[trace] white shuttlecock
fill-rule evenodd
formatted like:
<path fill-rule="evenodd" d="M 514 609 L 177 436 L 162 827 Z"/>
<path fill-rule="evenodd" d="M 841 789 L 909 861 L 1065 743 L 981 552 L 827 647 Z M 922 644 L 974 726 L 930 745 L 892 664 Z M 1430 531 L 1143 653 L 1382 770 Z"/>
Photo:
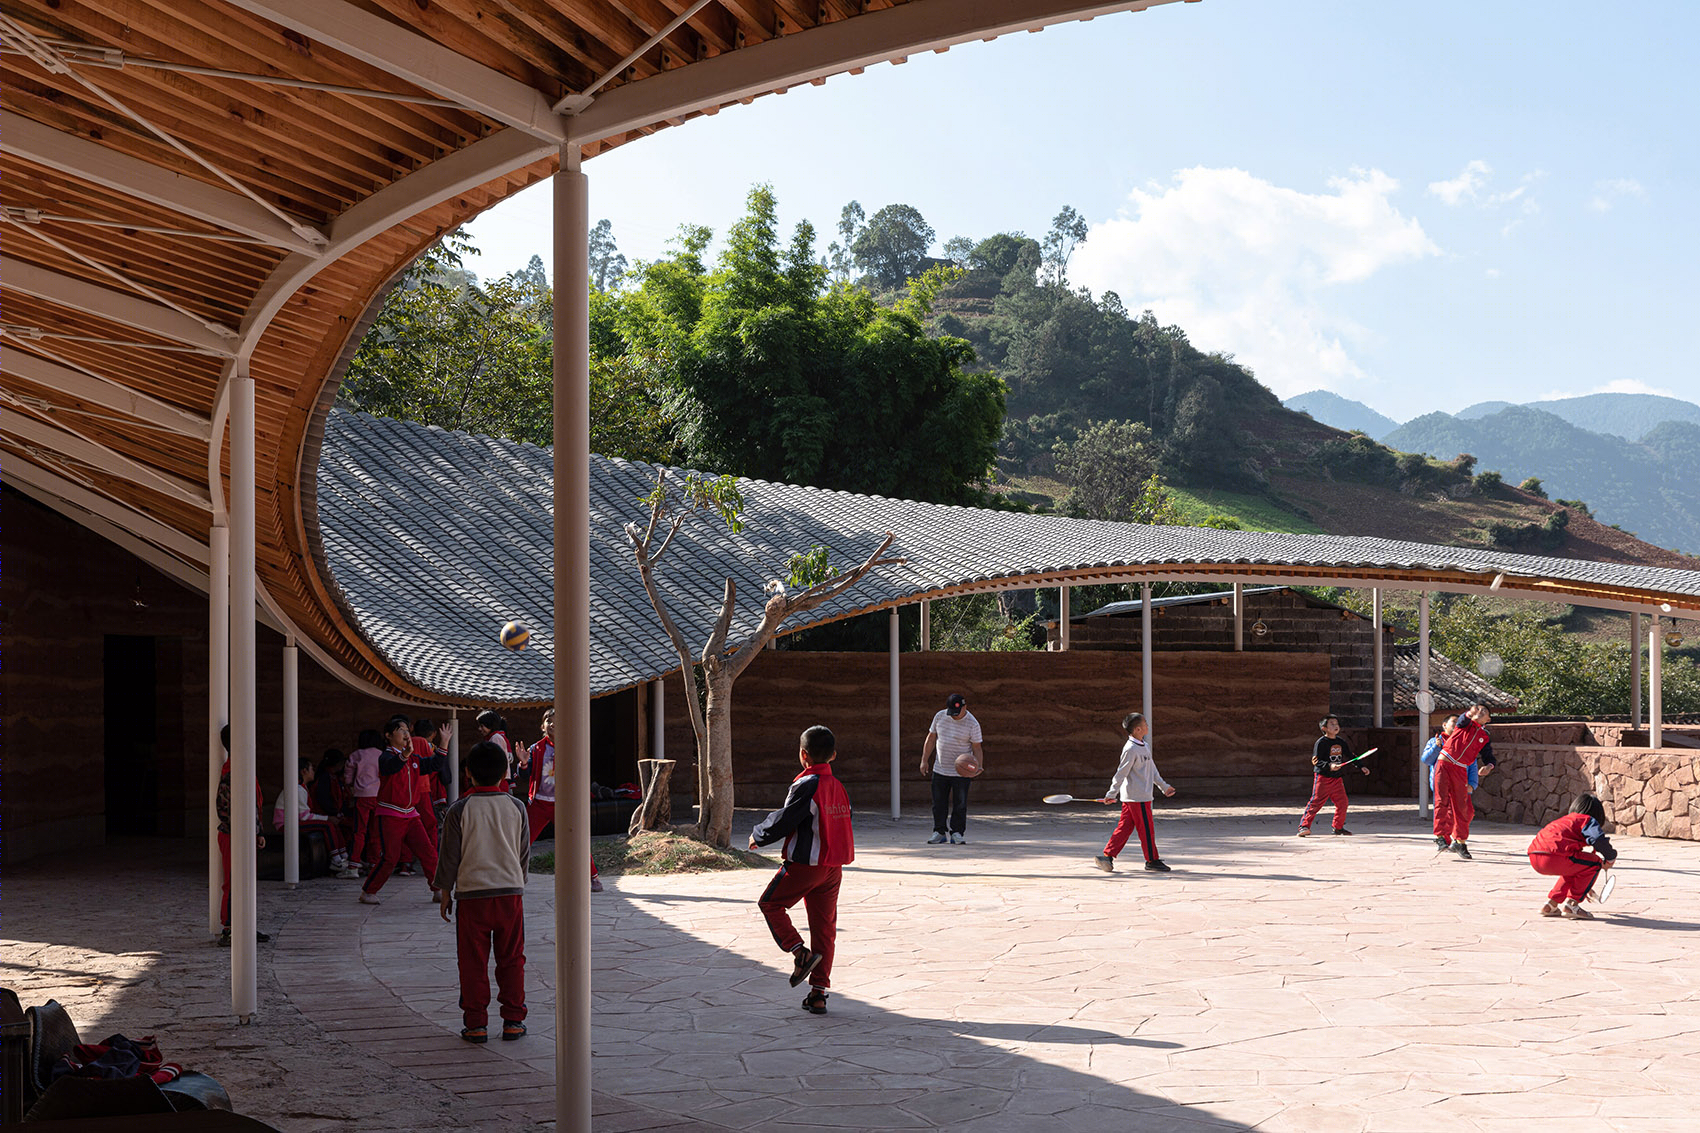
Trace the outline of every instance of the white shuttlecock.
<path fill-rule="evenodd" d="M 1669 613 L 1672 608 L 1670 602 L 1665 602 L 1660 605 L 1661 612 Z"/>

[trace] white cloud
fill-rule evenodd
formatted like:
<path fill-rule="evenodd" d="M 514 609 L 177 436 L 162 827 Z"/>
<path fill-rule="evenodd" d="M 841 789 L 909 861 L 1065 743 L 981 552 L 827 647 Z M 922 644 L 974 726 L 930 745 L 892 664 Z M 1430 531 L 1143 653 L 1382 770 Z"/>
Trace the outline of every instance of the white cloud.
<path fill-rule="evenodd" d="M 1450 206 L 1457 206 L 1468 200 L 1475 201 L 1480 190 L 1491 176 L 1493 170 L 1484 160 L 1471 160 L 1455 179 L 1432 182 L 1427 185 L 1428 192 Z"/>
<path fill-rule="evenodd" d="M 1681 397 L 1675 392 L 1666 388 L 1654 386 L 1638 379 L 1616 379 L 1608 383 L 1578 392 L 1574 391 L 1553 390 L 1541 395 L 1533 400 L 1538 401 L 1557 400 L 1602 393 L 1643 394 L 1670 397 Z"/>
<path fill-rule="evenodd" d="M 1501 270 L 1497 268 L 1490 268 L 1485 269 L 1484 275 L 1488 278 L 1499 278 L 1501 275 Z"/>
<path fill-rule="evenodd" d="M 1588 203 L 1588 208 L 1601 212 L 1610 211 L 1619 200 L 1632 197 L 1640 198 L 1645 196 L 1645 189 L 1637 180 L 1630 178 L 1600 180 L 1595 183 L 1595 195 Z"/>
<path fill-rule="evenodd" d="M 1391 201 L 1399 183 L 1376 169 L 1329 181 L 1330 192 L 1315 194 L 1278 186 L 1235 168 L 1199 168 L 1177 171 L 1171 183 L 1135 190 L 1121 216 L 1093 226 L 1071 265 L 1070 277 L 1096 291 L 1115 290 L 1131 311 L 1149 307 L 1162 322 L 1179 324 L 1200 349 L 1231 351 L 1280 395 L 1365 378 L 1346 344 L 1366 334 L 1328 304 L 1333 289 L 1364 281 L 1386 267 L 1439 254 L 1417 220 L 1402 215 Z"/>

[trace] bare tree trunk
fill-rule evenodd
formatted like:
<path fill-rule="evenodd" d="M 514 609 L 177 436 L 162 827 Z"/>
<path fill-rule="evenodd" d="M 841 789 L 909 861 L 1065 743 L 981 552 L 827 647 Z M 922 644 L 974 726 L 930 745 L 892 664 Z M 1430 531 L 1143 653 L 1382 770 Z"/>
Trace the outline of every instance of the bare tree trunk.
<path fill-rule="evenodd" d="M 677 761 L 661 759 L 640 759 L 638 765 L 642 796 L 640 807 L 634 812 L 628 828 L 628 837 L 644 831 L 658 830 L 670 825 L 670 778 Z"/>
<path fill-rule="evenodd" d="M 717 847 L 729 847 L 734 805 L 731 714 L 733 674 L 723 670 L 710 676 L 706 711 L 708 738 L 707 770 L 708 784 L 701 833 L 702 840 Z"/>

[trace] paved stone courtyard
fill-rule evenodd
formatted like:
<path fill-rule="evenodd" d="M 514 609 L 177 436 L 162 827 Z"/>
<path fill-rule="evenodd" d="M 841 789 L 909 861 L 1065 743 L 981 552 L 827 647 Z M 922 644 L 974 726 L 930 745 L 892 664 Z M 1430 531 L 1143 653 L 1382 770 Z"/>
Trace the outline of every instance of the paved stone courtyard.
<path fill-rule="evenodd" d="M 863 800 L 857 863 L 846 872 L 831 1015 L 808 1016 L 753 905 L 765 873 L 615 878 L 595 898 L 595 1104 L 598 1130 L 946 1129 L 993 1133 L 1159 1130 L 1525 1130 L 1531 1118 L 1582 1121 L 1599 1130 L 1693 1130 L 1700 1097 L 1700 844 L 1625 837 L 1619 892 L 1592 924 L 1539 918 L 1546 886 L 1522 856 L 1532 830 L 1481 823 L 1470 864 L 1436 854 L 1410 803 L 1355 805 L 1352 838 L 1292 838 L 1297 807 L 1163 805 L 1156 825 L 1169 876 L 1132 869 L 1105 876 L 1091 867 L 1113 812 L 1090 805 L 973 814 L 967 846 L 926 846 L 927 820 L 882 818 Z M 244 1028 L 229 1016 L 228 956 L 204 937 L 204 867 L 182 841 L 121 842 L 98 866 L 9 870 L 0 904 L 0 975 L 30 1003 L 59 998 L 87 1038 L 155 1033 L 168 1057 L 221 1078 L 242 1110 L 288 1131 L 518 1129 L 552 1116 L 553 915 L 550 878 L 536 878 L 527 900 L 531 1035 L 475 1048 L 457 1040 L 452 938 L 417 877 L 392 880 L 378 908 L 357 904 L 357 883 L 315 880 L 294 891 L 261 884 L 260 1016 Z"/>

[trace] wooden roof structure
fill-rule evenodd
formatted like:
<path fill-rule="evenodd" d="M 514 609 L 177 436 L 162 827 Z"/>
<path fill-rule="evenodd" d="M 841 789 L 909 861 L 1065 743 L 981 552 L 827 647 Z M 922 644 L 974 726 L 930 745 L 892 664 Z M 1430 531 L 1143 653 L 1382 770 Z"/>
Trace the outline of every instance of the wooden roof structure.
<path fill-rule="evenodd" d="M 227 514 L 229 385 L 240 366 L 257 382 L 259 596 L 263 617 L 343 678 L 383 695 L 425 696 L 351 625 L 320 565 L 314 491 L 322 429 L 342 370 L 388 281 L 445 232 L 553 172 L 570 148 L 586 159 L 695 117 L 917 52 L 1175 2 L 1066 0 L 6 0 L 0 7 L 0 185 L 4 186 L 0 259 L 0 452 L 7 480 L 195 586 L 206 588 L 209 528 Z M 1567 579 L 1511 578 L 1505 587 L 1628 608 L 1700 612 L 1700 598 Z M 1306 568 L 1305 576 L 1420 586 L 1482 585 L 1469 573 L 1340 567 Z M 1152 576 L 1176 577 L 1174 565 L 1155 565 Z M 1070 581 L 1041 572 L 1023 582 Z"/>

